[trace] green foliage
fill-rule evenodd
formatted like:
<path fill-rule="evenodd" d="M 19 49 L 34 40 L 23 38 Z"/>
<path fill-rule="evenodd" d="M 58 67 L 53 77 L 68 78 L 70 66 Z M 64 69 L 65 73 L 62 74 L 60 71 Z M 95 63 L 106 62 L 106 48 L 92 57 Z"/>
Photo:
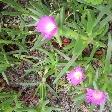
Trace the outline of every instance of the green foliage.
<path fill-rule="evenodd" d="M 100 4 L 104 1 L 102 0 L 84 0 L 88 3 L 92 3 L 94 5 Z"/>

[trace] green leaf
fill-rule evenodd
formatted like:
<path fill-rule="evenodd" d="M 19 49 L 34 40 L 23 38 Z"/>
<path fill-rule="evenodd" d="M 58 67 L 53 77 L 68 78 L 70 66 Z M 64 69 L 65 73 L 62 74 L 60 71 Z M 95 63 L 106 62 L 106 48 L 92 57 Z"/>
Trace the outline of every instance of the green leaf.
<path fill-rule="evenodd" d="M 10 68 L 10 65 L 8 64 L 0 64 L 0 73 L 4 72 L 9 66 Z"/>
<path fill-rule="evenodd" d="M 19 46 L 21 50 L 24 50 L 25 49 L 24 45 L 19 42 L 16 41 L 16 42 L 10 40 L 6 40 L 0 39 L 0 44 L 15 44 Z"/>
<path fill-rule="evenodd" d="M 74 39 L 78 39 L 79 37 L 79 35 L 77 31 L 75 30 L 73 30 L 65 26 L 64 25 L 62 32 L 61 34 L 60 32 L 60 36 L 64 36 L 68 38 Z"/>
<path fill-rule="evenodd" d="M 2 74 L 4 80 L 5 80 L 8 85 L 9 85 L 9 82 L 7 77 L 5 73 L 3 71 Z"/>
<path fill-rule="evenodd" d="M 91 14 L 91 13 L 88 9 L 87 11 L 87 31 L 88 35 L 92 35 L 93 26 L 94 18 L 93 14 Z"/>
<path fill-rule="evenodd" d="M 63 6 L 60 11 L 60 28 L 63 29 L 63 27 L 65 16 L 65 8 Z"/>
<path fill-rule="evenodd" d="M 47 6 L 43 4 L 41 0 L 37 0 L 39 1 L 29 1 L 31 5 L 33 8 L 34 9 L 38 12 L 36 13 L 40 13 L 42 15 L 49 15 L 49 10 Z"/>
<path fill-rule="evenodd" d="M 39 90 L 39 94 L 42 101 L 45 100 L 46 96 L 46 85 L 43 83 L 41 83 L 38 88 Z"/>
<path fill-rule="evenodd" d="M 104 81 L 107 82 L 108 82 L 108 76 L 110 73 L 112 69 L 111 66 L 110 61 L 112 53 L 112 43 L 111 34 L 109 34 L 108 39 L 108 45 L 107 52 L 106 56 L 104 69 L 103 72 L 105 74 L 104 77 Z M 107 88 L 108 84 L 106 83 L 105 82 L 102 88 L 105 90 Z"/>
<path fill-rule="evenodd" d="M 53 83 L 56 84 L 54 83 L 58 83 L 57 82 L 67 71 L 70 67 L 71 65 L 72 67 L 72 65 L 75 61 L 77 58 L 78 57 L 73 56 L 72 58 L 61 71 L 57 76 Z"/>
<path fill-rule="evenodd" d="M 70 61 L 69 59 L 69 61 L 66 65 L 57 76 L 55 80 L 54 79 L 54 83 L 58 83 L 57 82 L 67 71 L 74 63 L 76 59 L 77 59 L 84 49 L 88 44 L 87 40 L 86 42 L 80 38 L 76 41 L 76 42 L 74 46 L 73 52 L 73 56 L 72 57 Z"/>
<path fill-rule="evenodd" d="M 80 38 L 83 38 L 81 37 L 78 39 L 76 40 L 73 50 L 73 55 L 77 55 L 76 56 L 78 55 L 79 56 L 87 45 L 88 45 L 88 42 Z"/>
<path fill-rule="evenodd" d="M 110 61 L 112 53 L 112 39 L 110 38 L 112 38 L 111 34 L 109 34 L 108 39 L 108 45 L 106 57 L 105 62 L 104 73 L 106 74 L 110 73 L 111 69 Z"/>
<path fill-rule="evenodd" d="M 85 98 L 84 94 L 80 94 L 78 95 L 73 99 L 75 103 L 77 103 L 82 100 L 84 100 L 84 96 Z"/>
<path fill-rule="evenodd" d="M 32 8 L 28 8 L 28 10 L 30 10 L 33 14 L 37 16 L 37 18 L 38 18 L 44 15 L 43 12 L 40 12 Z"/>
<path fill-rule="evenodd" d="M 30 13 L 28 11 L 24 9 L 21 5 L 14 0 L 9 0 L 11 1 L 7 0 L 0 0 L 1 1 L 7 4 L 12 7 L 18 11 L 19 11 L 23 13 Z"/>
<path fill-rule="evenodd" d="M 29 50 L 31 51 L 39 48 L 39 46 L 40 48 L 42 44 L 45 43 L 45 40 L 42 39 L 41 36 L 36 35 L 37 40 L 35 41 L 34 46 Z"/>
<path fill-rule="evenodd" d="M 6 55 L 4 53 L 0 53 L 0 73 L 4 72 L 7 68 L 11 66 L 8 61 Z"/>
<path fill-rule="evenodd" d="M 19 12 L 13 12 L 5 11 L 0 12 L 4 15 L 17 16 L 21 15 L 23 13 Z"/>
<path fill-rule="evenodd" d="M 65 54 L 59 50 L 54 48 L 54 49 L 59 55 L 63 57 L 67 60 L 69 61 L 70 59 L 70 57 L 69 57 Z"/>
<path fill-rule="evenodd" d="M 62 46 L 62 42 L 60 37 L 61 36 L 57 34 L 55 37 L 56 37 L 56 39 L 60 46 Z"/>
<path fill-rule="evenodd" d="M 96 5 L 100 4 L 104 1 L 102 0 L 84 0 L 88 3 L 92 3 L 90 4 Z"/>

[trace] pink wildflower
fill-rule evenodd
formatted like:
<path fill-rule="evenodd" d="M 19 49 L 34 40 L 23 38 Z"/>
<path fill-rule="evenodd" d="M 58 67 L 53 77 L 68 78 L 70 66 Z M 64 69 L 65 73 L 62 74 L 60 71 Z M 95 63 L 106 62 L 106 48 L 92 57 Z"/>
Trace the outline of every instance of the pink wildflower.
<path fill-rule="evenodd" d="M 53 16 L 43 16 L 43 18 L 42 16 L 38 22 L 36 22 L 35 27 L 38 32 L 41 32 L 42 36 L 46 39 L 51 39 L 54 35 L 55 37 L 56 32 L 57 34 L 58 28 L 56 24 L 55 20 Z"/>
<path fill-rule="evenodd" d="M 70 83 L 73 85 L 77 85 L 81 83 L 81 81 L 82 83 L 85 78 L 84 76 L 84 72 L 82 68 L 81 67 L 77 67 L 75 68 L 67 74 L 67 79 L 69 82 Z"/>
<path fill-rule="evenodd" d="M 99 90 L 89 89 L 87 89 L 86 98 L 86 102 L 89 103 L 96 105 L 100 105 L 105 103 L 106 101 L 106 93 L 103 92 Z"/>

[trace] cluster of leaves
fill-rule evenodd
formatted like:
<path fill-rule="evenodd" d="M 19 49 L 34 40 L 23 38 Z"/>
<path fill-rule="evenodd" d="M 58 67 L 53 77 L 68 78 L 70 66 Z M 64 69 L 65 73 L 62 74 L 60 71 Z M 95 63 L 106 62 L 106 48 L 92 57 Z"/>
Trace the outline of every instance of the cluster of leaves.
<path fill-rule="evenodd" d="M 6 27 L 0 27 L 0 34 L 1 35 L 0 42 L 0 72 L 6 82 L 10 84 L 5 73 L 5 72 L 8 67 L 12 67 L 16 64 L 17 65 L 23 60 L 27 61 L 32 64 L 32 68 L 29 70 L 27 70 L 25 76 L 32 72 L 37 74 L 41 77 L 41 81 L 37 83 L 36 94 L 38 94 L 40 98 L 39 105 L 33 108 L 25 107 L 19 99 L 19 94 L 14 92 L 5 93 L 5 92 L 1 90 L 0 99 L 1 102 L 0 107 L 0 111 L 7 112 L 13 112 L 11 111 L 20 112 L 49 112 L 53 110 L 60 111 L 60 109 L 47 106 L 49 102 L 47 99 L 47 91 L 51 91 L 55 95 L 58 97 L 57 93 L 60 91 L 58 87 L 66 88 L 69 94 L 73 96 L 78 96 L 73 99 L 77 104 L 84 102 L 84 95 L 83 95 L 85 88 L 89 87 L 97 89 L 98 88 L 107 92 L 109 97 L 108 98 L 107 104 L 110 108 L 112 110 L 110 106 L 112 101 L 112 88 L 110 88 L 112 85 L 112 65 L 110 61 L 112 57 L 112 38 L 111 31 L 109 31 L 109 24 L 112 20 L 112 1 L 94 0 L 59 0 L 55 1 L 55 0 L 50 1 L 44 0 L 39 0 L 35 1 L 31 0 L 25 8 L 15 0 L 1 0 L 7 7 L 10 6 L 15 10 L 8 11 L 4 8 L 1 12 L 2 16 L 6 16 L 6 15 L 14 17 L 18 17 L 20 21 L 16 28 L 12 24 L 12 28 Z M 61 49 L 57 48 L 52 45 L 52 41 L 43 41 L 42 38 L 32 27 L 37 20 L 44 15 L 53 15 L 56 19 L 59 28 L 59 32 L 57 36 L 52 40 L 62 46 L 63 42 L 61 37 L 65 37 L 71 40 L 69 44 Z M 74 67 L 79 65 L 85 67 L 87 79 L 82 85 L 76 87 L 72 87 L 64 80 L 60 80 L 65 75 L 67 71 Z M 53 84 L 56 85 L 54 89 L 48 85 L 46 80 L 49 76 L 53 76 L 55 79 Z M 29 56 L 31 51 L 35 51 L 43 53 L 44 55 L 43 57 L 39 57 Z M 87 48 L 90 44 L 93 46 L 89 56 L 81 54 Z M 11 47 L 9 46 L 17 45 L 17 49 L 12 50 L 8 51 L 6 50 L 6 46 Z M 95 56 L 95 53 L 101 48 L 103 48 L 105 52 L 101 53 L 101 55 Z M 35 37 L 34 41 L 28 42 L 27 39 L 30 35 L 31 38 L 33 34 Z M 90 105 L 89 110 L 94 109 Z M 44 46 L 50 47 L 47 50 Z M 95 65 L 93 63 L 97 61 Z M 102 107 L 99 109 L 102 110 Z"/>
<path fill-rule="evenodd" d="M 100 4 L 104 1 L 102 0 L 85 0 L 86 2 L 91 3 L 95 5 L 98 4 Z"/>

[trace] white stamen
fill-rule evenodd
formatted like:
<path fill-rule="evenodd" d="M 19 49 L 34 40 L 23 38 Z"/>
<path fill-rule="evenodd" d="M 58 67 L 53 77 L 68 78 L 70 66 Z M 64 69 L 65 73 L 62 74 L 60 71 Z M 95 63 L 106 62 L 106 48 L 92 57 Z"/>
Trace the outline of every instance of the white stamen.
<path fill-rule="evenodd" d="M 51 32 L 55 27 L 56 26 L 52 23 L 48 23 L 46 26 L 46 30 L 47 32 Z"/>
<path fill-rule="evenodd" d="M 102 97 L 102 93 L 100 92 L 95 92 L 93 95 L 94 98 L 96 99 L 100 99 Z"/>
<path fill-rule="evenodd" d="M 81 79 L 79 78 L 83 75 L 79 72 L 76 72 L 75 71 L 74 76 L 76 79 Z"/>

